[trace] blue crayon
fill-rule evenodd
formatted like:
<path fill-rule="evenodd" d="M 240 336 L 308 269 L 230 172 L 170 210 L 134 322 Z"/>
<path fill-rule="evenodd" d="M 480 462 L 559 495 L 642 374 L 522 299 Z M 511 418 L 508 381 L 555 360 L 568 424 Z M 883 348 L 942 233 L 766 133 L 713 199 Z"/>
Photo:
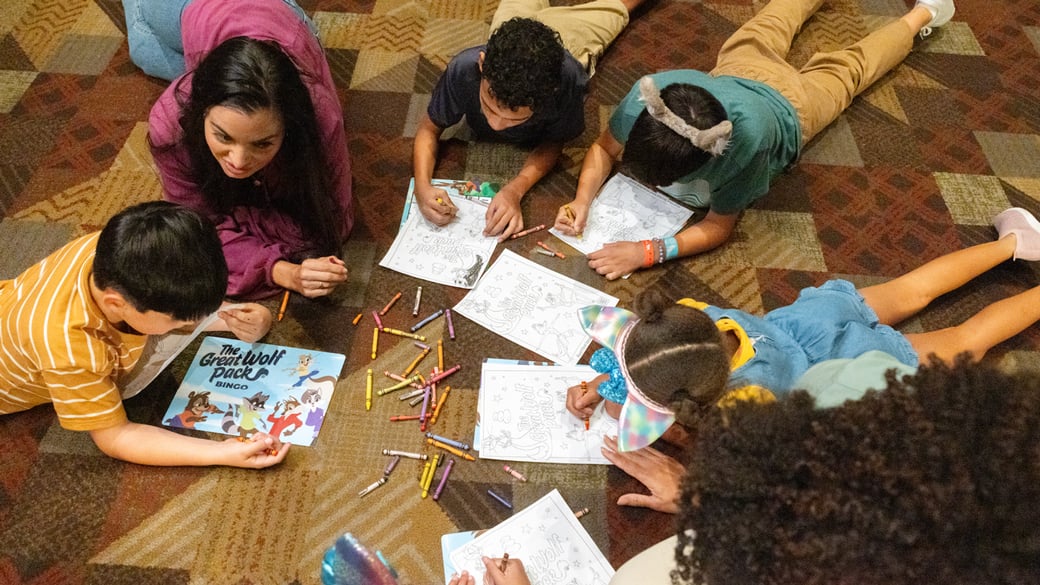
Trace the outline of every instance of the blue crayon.
<path fill-rule="evenodd" d="M 496 500 L 507 508 L 509 509 L 513 509 L 512 504 L 502 497 L 490 489 L 488 489 L 487 493 Z"/>
<path fill-rule="evenodd" d="M 452 446 L 456 447 L 465 451 L 471 450 L 469 444 L 439 436 L 430 432 L 425 433 L 426 438 L 427 437 Z"/>
<path fill-rule="evenodd" d="M 438 310 L 420 321 L 411 327 L 410 331 L 414 333 L 421 328 L 444 313 L 444 309 L 438 309 Z"/>

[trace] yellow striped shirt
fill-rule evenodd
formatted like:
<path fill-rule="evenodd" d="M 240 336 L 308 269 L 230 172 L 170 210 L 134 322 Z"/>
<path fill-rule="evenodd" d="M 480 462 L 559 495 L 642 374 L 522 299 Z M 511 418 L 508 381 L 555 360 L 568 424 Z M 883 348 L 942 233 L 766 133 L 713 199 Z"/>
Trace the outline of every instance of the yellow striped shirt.
<path fill-rule="evenodd" d="M 122 374 L 132 369 L 143 351 L 147 336 L 122 333 L 107 321 L 91 294 L 90 282 L 98 232 L 74 240 L 12 280 L 0 281 L 0 414 L 22 411 L 44 403 L 52 403 L 62 426 L 71 430 L 91 430 L 111 427 L 127 421 L 116 379 Z"/>

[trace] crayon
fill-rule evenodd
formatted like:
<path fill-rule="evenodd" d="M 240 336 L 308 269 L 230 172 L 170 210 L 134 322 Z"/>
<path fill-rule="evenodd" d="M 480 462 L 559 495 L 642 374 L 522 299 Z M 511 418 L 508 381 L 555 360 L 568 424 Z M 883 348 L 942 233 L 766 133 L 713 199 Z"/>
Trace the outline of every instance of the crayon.
<path fill-rule="evenodd" d="M 429 405 L 431 392 L 428 388 L 422 400 L 422 407 L 420 415 L 420 431 L 425 431 L 427 424 L 427 420 L 426 416 L 429 411 Z"/>
<path fill-rule="evenodd" d="M 389 476 L 395 468 L 400 461 L 401 457 L 395 455 L 388 463 L 384 470 L 384 476 Z"/>
<path fill-rule="evenodd" d="M 454 447 L 431 438 L 427 438 L 426 442 L 430 445 L 444 450 L 457 456 L 469 461 L 475 461 L 475 456 Z"/>
<path fill-rule="evenodd" d="M 540 230 L 545 229 L 545 224 L 538 224 L 540 225 L 512 234 L 508 239 L 516 239 L 530 234 Z"/>
<path fill-rule="evenodd" d="M 418 388 L 400 396 L 399 395 L 399 400 L 402 401 L 409 400 L 418 396 L 425 394 L 426 390 L 425 388 Z"/>
<path fill-rule="evenodd" d="M 377 356 L 379 327 L 375 327 L 373 331 L 371 358 L 375 360 Z"/>
<path fill-rule="evenodd" d="M 290 296 L 290 290 L 285 290 L 281 304 L 277 316 L 277 320 L 280 321 L 284 318 Z"/>
<path fill-rule="evenodd" d="M 403 380 L 392 386 L 386 388 L 380 389 L 377 393 L 377 395 L 382 396 L 389 393 L 402 389 L 407 386 L 411 385 L 413 383 L 418 381 L 418 377 L 416 376 L 411 378 Z"/>
<path fill-rule="evenodd" d="M 426 461 L 423 468 L 419 481 L 419 485 L 422 490 L 426 484 L 427 477 L 430 475 L 432 469 L 430 461 Z"/>
<path fill-rule="evenodd" d="M 370 368 L 368 368 L 366 378 L 366 411 L 370 411 L 372 402 L 373 384 L 373 370 Z"/>
<path fill-rule="evenodd" d="M 545 256 L 554 257 L 556 256 L 555 253 L 540 248 L 537 248 L 533 249 L 534 252 Z"/>
<path fill-rule="evenodd" d="M 421 349 L 429 349 L 427 348 L 431 347 L 424 343 L 418 341 L 414 341 L 413 344 L 417 347 Z"/>
<path fill-rule="evenodd" d="M 503 468 L 504 470 L 518 480 L 522 482 L 527 482 L 527 478 L 519 472 L 508 465 L 504 465 Z"/>
<path fill-rule="evenodd" d="M 426 395 L 425 390 L 423 395 L 414 397 L 408 404 L 413 407 L 417 405 L 424 400 Z M 422 418 L 428 419 L 432 416 L 429 412 Z"/>
<path fill-rule="evenodd" d="M 428 384 L 431 391 L 430 405 L 431 409 L 434 408 L 437 402 L 437 382 L 432 382 Z M 441 371 L 439 367 L 434 367 L 431 374 L 431 378 L 436 376 Z"/>
<path fill-rule="evenodd" d="M 589 431 L 590 429 L 590 420 L 587 418 L 585 418 L 583 422 L 584 422 L 584 427 L 585 431 Z"/>
<path fill-rule="evenodd" d="M 575 511 L 574 513 L 575 517 L 579 519 L 588 514 L 590 510 L 588 510 L 590 509 L 586 507 Z"/>
<path fill-rule="evenodd" d="M 461 364 L 456 364 L 450 368 L 433 376 L 427 381 L 427 385 L 434 384 L 447 377 L 453 374 L 461 369 Z"/>
<path fill-rule="evenodd" d="M 445 309 L 445 315 L 448 327 L 449 335 L 450 339 L 453 340 L 455 339 L 455 332 L 453 324 L 452 313 L 451 309 Z"/>
<path fill-rule="evenodd" d="M 452 386 L 445 386 L 440 396 L 434 409 L 432 417 L 430 421 L 431 425 L 435 424 L 440 411 L 444 403 L 446 402 L 447 396 Z"/>
<path fill-rule="evenodd" d="M 436 489 L 433 494 L 433 498 L 436 502 L 438 500 L 447 482 L 448 477 L 450 474 L 454 464 L 455 459 L 449 459 L 447 464 Z"/>
<path fill-rule="evenodd" d="M 487 492 L 488 494 L 504 506 L 509 509 L 514 509 L 511 503 L 507 501 L 507 500 L 490 489 L 488 489 Z"/>
<path fill-rule="evenodd" d="M 565 213 L 568 218 L 572 223 L 572 229 L 573 227 L 573 223 L 576 217 L 570 205 L 564 205 L 564 209 Z M 582 239 L 582 233 L 576 233 L 576 237 L 580 240 Z"/>
<path fill-rule="evenodd" d="M 398 456 L 406 458 L 421 460 L 428 460 L 428 455 L 419 453 L 408 452 L 404 451 L 389 449 L 383 449 L 381 454 L 388 456 Z"/>
<path fill-rule="evenodd" d="M 425 341 L 426 337 L 424 336 L 406 332 L 397 329 L 384 327 L 382 330 L 383 332 L 402 337 L 413 339 L 419 341 Z"/>
<path fill-rule="evenodd" d="M 536 244 L 541 248 L 550 252 L 554 255 L 561 259 L 565 259 L 565 255 L 549 247 L 541 241 L 537 241 Z"/>
<path fill-rule="evenodd" d="M 352 325 L 357 325 L 361 319 L 363 315 L 363 312 L 359 312 L 352 322 Z"/>
<path fill-rule="evenodd" d="M 359 492 L 358 496 L 363 497 L 369 493 L 387 482 L 387 478 L 385 475 Z"/>
<path fill-rule="evenodd" d="M 384 371 L 383 374 L 387 377 L 399 382 L 409 381 L 411 386 L 416 389 L 420 389 L 423 387 L 417 382 L 413 382 L 409 379 L 389 371 Z"/>
<path fill-rule="evenodd" d="M 420 415 L 395 415 L 388 418 L 392 422 L 397 422 L 414 420 L 418 420 L 420 417 Z"/>
<path fill-rule="evenodd" d="M 422 498 L 426 498 L 429 493 L 429 490 L 436 472 L 438 465 L 437 461 L 440 455 L 441 454 L 434 454 L 429 473 L 423 486 L 422 493 Z"/>
<path fill-rule="evenodd" d="M 379 313 L 381 316 L 386 314 L 390 309 L 403 294 L 399 291 L 394 296 L 384 307 Z"/>
<path fill-rule="evenodd" d="M 422 285 L 417 286 L 417 290 L 412 313 L 413 317 L 418 315 L 419 310 L 421 301 L 422 293 Z"/>
<path fill-rule="evenodd" d="M 377 328 L 382 329 L 383 329 L 383 326 L 382 321 L 378 312 L 378 311 L 373 310 L 372 313 L 373 318 L 375 322 Z"/>
<path fill-rule="evenodd" d="M 425 433 L 426 438 L 432 439 L 463 450 L 467 452 L 471 448 L 469 444 L 459 441 L 439 436 L 430 432 Z"/>
<path fill-rule="evenodd" d="M 403 374 L 404 376 L 408 376 L 430 352 L 429 348 L 423 350 L 413 361 L 406 369 Z"/>
<path fill-rule="evenodd" d="M 509 554 L 504 552 L 503 554 L 499 568 L 500 571 L 504 573 L 508 566 Z"/>
<path fill-rule="evenodd" d="M 439 339 L 437 343 L 438 355 L 438 368 L 442 371 L 444 371 L 444 361 L 443 342 L 443 338 Z"/>
<path fill-rule="evenodd" d="M 420 321 L 414 325 L 410 327 L 410 331 L 414 333 L 415 332 L 444 313 L 444 309 L 439 309 L 433 313 Z M 423 341 L 426 339 L 424 337 Z"/>

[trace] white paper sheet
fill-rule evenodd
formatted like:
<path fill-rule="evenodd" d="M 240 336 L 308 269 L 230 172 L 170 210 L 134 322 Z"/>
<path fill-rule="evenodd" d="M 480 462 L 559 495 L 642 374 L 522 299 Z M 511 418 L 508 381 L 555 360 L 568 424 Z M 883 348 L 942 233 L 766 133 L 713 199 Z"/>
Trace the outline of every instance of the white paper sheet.
<path fill-rule="evenodd" d="M 520 256 L 509 250 L 505 250 L 473 288 L 453 310 L 496 333 L 554 362 L 567 365 L 576 364 L 591 341 L 581 327 L 577 314 L 578 309 L 590 305 L 616 306 L 618 299 L 567 277 Z"/>
<path fill-rule="evenodd" d="M 446 226 L 437 226 L 424 219 L 413 197 L 409 197 L 410 207 L 395 239 L 388 252 L 380 262 L 381 266 L 412 276 L 440 284 L 471 289 L 486 267 L 498 242 L 495 237 L 484 236 L 486 205 L 458 195 L 450 185 L 440 185 L 447 190 L 458 210 L 456 217 Z"/>
<path fill-rule="evenodd" d="M 604 435 L 616 435 L 617 421 L 604 413 L 602 401 L 590 419 L 590 428 L 586 431 L 583 421 L 566 410 L 566 388 L 592 379 L 599 374 L 589 366 L 544 366 L 483 363 L 478 403 L 480 418 L 480 458 L 532 462 L 586 464 L 611 464 L 600 452 Z"/>
<path fill-rule="evenodd" d="M 636 241 L 673 236 L 681 229 L 693 214 L 691 210 L 677 203 L 665 195 L 649 189 L 636 181 L 621 174 L 615 174 L 602 188 L 590 207 L 586 226 L 581 239 L 564 234 L 554 227 L 548 231 L 576 249 L 587 255 L 602 248 L 607 243 L 622 241 Z"/>
<path fill-rule="evenodd" d="M 556 489 L 495 527 L 488 530 L 450 554 L 451 562 L 458 571 L 465 570 L 478 578 L 486 572 L 480 556 L 497 558 L 508 552 L 510 557 L 522 560 L 532 585 L 559 585 L 563 584 L 606 585 L 614 573 L 613 569 Z"/>

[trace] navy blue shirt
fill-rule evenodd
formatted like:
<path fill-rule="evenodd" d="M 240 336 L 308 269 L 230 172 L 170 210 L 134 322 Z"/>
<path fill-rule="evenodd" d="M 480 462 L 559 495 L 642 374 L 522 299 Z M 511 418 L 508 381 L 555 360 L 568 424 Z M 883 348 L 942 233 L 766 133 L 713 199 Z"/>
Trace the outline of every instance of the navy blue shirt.
<path fill-rule="evenodd" d="M 561 84 L 555 100 L 541 111 L 535 111 L 530 119 L 516 126 L 498 132 L 490 128 L 481 110 L 479 92 L 481 77 L 479 65 L 479 53 L 486 50 L 486 46 L 477 46 L 461 52 L 452 59 L 434 89 L 428 109 L 428 114 L 432 122 L 439 127 L 446 128 L 458 122 L 465 116 L 468 124 L 478 140 L 501 141 L 529 146 L 544 142 L 565 142 L 579 136 L 584 130 L 584 102 L 589 78 L 583 67 L 567 52 L 561 70 Z"/>

